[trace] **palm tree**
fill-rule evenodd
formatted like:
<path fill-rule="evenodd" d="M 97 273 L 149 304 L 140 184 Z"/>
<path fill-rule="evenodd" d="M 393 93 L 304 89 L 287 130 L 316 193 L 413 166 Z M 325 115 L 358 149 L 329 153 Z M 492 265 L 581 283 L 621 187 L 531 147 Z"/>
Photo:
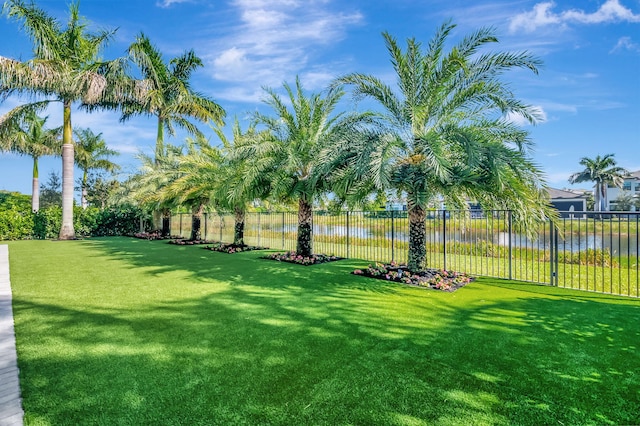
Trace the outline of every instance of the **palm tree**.
<path fill-rule="evenodd" d="M 129 54 L 133 62 L 140 67 L 144 79 L 141 86 L 145 89 L 133 100 L 125 106 L 122 119 L 126 120 L 137 113 L 157 116 L 157 134 L 155 154 L 156 160 L 164 154 L 164 134 L 165 130 L 171 135 L 175 134 L 174 125 L 184 129 L 190 134 L 198 136 L 202 135 L 198 128 L 187 119 L 192 118 L 202 122 L 213 121 L 220 126 L 225 116 L 225 110 L 211 99 L 193 90 L 190 85 L 189 80 L 193 72 L 199 67 L 203 66 L 202 60 L 191 50 L 165 63 L 160 52 L 144 34 L 140 34 L 129 48 Z"/>
<path fill-rule="evenodd" d="M 122 97 L 131 85 L 131 80 L 125 77 L 124 59 L 117 59 L 113 61 L 101 61 L 101 50 L 113 35 L 113 31 L 88 32 L 86 23 L 79 13 L 78 2 L 71 3 L 69 7 L 69 16 L 66 28 L 62 28 L 59 22 L 32 3 L 27 4 L 21 0 L 7 0 L 3 10 L 9 17 L 21 22 L 23 28 L 32 39 L 34 58 L 23 62 L 0 56 L 0 85 L 14 92 L 46 97 L 46 100 L 11 111 L 9 115 L 18 113 L 25 108 L 41 109 L 51 102 L 60 102 L 63 106 L 62 171 L 63 179 L 62 224 L 59 235 L 60 239 L 75 239 L 75 232 L 73 227 L 74 149 L 72 138 L 71 111 L 74 103 L 79 102 L 80 106 L 91 110 L 101 108 L 113 108 L 121 102 Z"/>
<path fill-rule="evenodd" d="M 440 197 L 444 197 L 448 205 L 465 206 L 468 199 L 479 201 L 485 208 L 509 208 L 514 210 L 515 217 L 525 221 L 541 220 L 554 214 L 544 196 L 542 174 L 527 156 L 527 149 L 530 144 L 527 132 L 520 129 L 507 116 L 515 113 L 535 123 L 537 117 L 536 110 L 518 100 L 500 76 L 511 68 L 525 68 L 537 72 L 539 61 L 526 53 L 479 53 L 479 49 L 497 40 L 491 29 L 481 29 L 467 36 L 446 53 L 445 48 L 454 25 L 448 22 L 440 27 L 425 49 L 413 38 L 407 40 L 407 48 L 403 51 L 391 34 L 383 34 L 399 86 L 395 89 L 374 76 L 354 73 L 338 78 L 334 84 L 351 86 L 357 98 L 372 98 L 383 108 L 380 118 L 384 126 L 381 130 L 359 134 L 344 144 L 341 176 L 348 181 L 341 189 L 351 194 L 392 188 L 406 195 L 409 218 L 409 246 L 408 267 L 414 271 L 426 268 L 426 208 Z"/>
<path fill-rule="evenodd" d="M 2 126 L 2 133 L 0 136 L 0 150 L 5 150 L 23 155 L 27 155 L 31 157 L 33 161 L 32 186 L 32 211 L 36 213 L 39 209 L 39 180 L 38 161 L 40 157 L 50 155 L 59 155 L 59 139 L 62 128 L 52 129 L 46 129 L 45 127 L 48 117 L 41 118 L 32 110 L 28 110 L 21 120 L 6 124 Z"/>
<path fill-rule="evenodd" d="M 270 138 L 269 132 L 258 132 L 253 124 L 243 132 L 237 119 L 235 119 L 232 129 L 232 139 L 228 139 L 220 127 L 213 128 L 223 145 L 224 160 L 221 164 L 218 185 L 214 185 L 215 191 L 214 201 L 219 209 L 232 211 L 234 215 L 234 245 L 244 245 L 244 234 L 247 205 L 257 199 L 265 199 L 270 195 L 271 187 L 268 170 L 262 169 L 263 173 L 247 178 L 252 168 L 253 158 L 245 158 L 235 153 L 241 153 L 245 145 L 251 146 L 262 138 Z"/>
<path fill-rule="evenodd" d="M 172 208 L 178 207 L 180 203 L 177 196 L 168 193 L 166 189 L 174 181 L 180 177 L 180 160 L 183 155 L 183 147 L 166 144 L 164 155 L 158 159 L 142 154 L 137 157 L 142 163 L 138 172 L 125 181 L 120 200 L 132 203 L 154 212 L 158 211 L 162 213 L 161 235 L 170 236 L 170 213 Z"/>
<path fill-rule="evenodd" d="M 102 137 L 102 133 L 95 135 L 91 129 L 76 129 L 74 133 L 77 139 L 75 149 L 75 163 L 80 168 L 83 173 L 81 184 L 81 205 L 84 210 L 88 207 L 87 196 L 87 180 L 90 171 L 97 170 L 101 170 L 112 173 L 119 169 L 119 166 L 108 159 L 109 156 L 119 155 L 119 152 L 109 149 L 106 145 L 106 143 Z"/>
<path fill-rule="evenodd" d="M 161 188 L 159 196 L 167 202 L 173 202 L 178 205 L 185 205 L 191 209 L 192 222 L 190 240 L 195 241 L 201 240 L 201 232 L 202 216 L 206 207 L 210 203 L 214 185 L 224 184 L 219 173 L 219 166 L 222 162 L 222 156 L 219 150 L 210 146 L 204 137 L 200 136 L 195 139 L 187 138 L 186 142 L 187 152 L 183 155 L 176 157 L 174 177 L 167 185 Z"/>
<path fill-rule="evenodd" d="M 616 162 L 614 158 L 614 154 L 607 154 L 602 157 L 598 155 L 593 159 L 586 157 L 581 158 L 579 162 L 585 168 L 581 171 L 573 174 L 569 177 L 569 183 L 595 182 L 595 191 L 594 189 L 595 198 L 594 211 L 607 211 L 606 201 L 607 197 L 607 188 L 609 184 L 621 188 L 624 181 L 624 176 L 628 174 L 627 170 L 621 167 L 616 166 Z"/>
<path fill-rule="evenodd" d="M 311 256 L 313 239 L 312 229 L 313 203 L 320 195 L 330 190 L 326 164 L 324 160 L 323 151 L 332 144 L 334 139 L 357 121 L 357 118 L 340 114 L 332 115 L 344 92 L 340 87 L 330 88 L 324 97 L 319 94 L 312 94 L 306 97 L 300 79 L 296 78 L 295 87 L 283 84 L 288 97 L 285 102 L 273 89 L 264 88 L 268 96 L 265 103 L 273 109 L 273 116 L 256 113 L 257 121 L 267 127 L 268 137 L 254 138 L 236 148 L 236 155 L 241 158 L 248 159 L 245 177 L 249 183 L 268 176 L 271 183 L 273 196 L 282 201 L 298 202 L 298 231 L 296 252 L 302 256 Z"/>

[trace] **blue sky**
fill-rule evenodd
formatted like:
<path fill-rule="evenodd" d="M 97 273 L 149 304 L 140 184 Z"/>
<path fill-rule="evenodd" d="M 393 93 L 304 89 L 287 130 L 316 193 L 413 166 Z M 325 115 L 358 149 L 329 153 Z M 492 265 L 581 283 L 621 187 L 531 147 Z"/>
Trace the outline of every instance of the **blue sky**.
<path fill-rule="evenodd" d="M 535 126 L 526 125 L 536 146 L 532 156 L 544 171 L 548 183 L 555 188 L 570 187 L 567 177 L 580 169 L 579 158 L 614 153 L 619 165 L 632 171 L 640 170 L 640 0 L 574 0 L 540 1 L 388 0 L 81 0 L 80 11 L 97 28 L 119 29 L 104 55 L 108 59 L 124 55 L 128 46 L 142 30 L 169 59 L 191 48 L 203 59 L 205 66 L 196 72 L 192 81 L 194 89 L 213 98 L 226 109 L 230 123 L 235 115 L 243 122 L 255 109 L 262 109 L 263 85 L 279 89 L 284 81 L 293 82 L 297 74 L 307 90 L 320 92 L 336 76 L 355 71 L 373 74 L 391 83 L 395 81 L 381 34 L 385 30 L 401 41 L 412 36 L 426 44 L 438 26 L 449 19 L 458 25 L 451 40 L 455 41 L 482 26 L 494 26 L 501 42 L 491 49 L 516 51 L 527 50 L 545 62 L 538 76 L 526 71 L 514 71 L 504 75 L 518 96 L 541 111 L 544 121 Z M 124 174 L 137 168 L 136 152 L 152 153 L 156 131 L 154 118 L 139 117 L 121 125 L 115 112 L 88 114 L 73 111 L 73 126 L 89 127 L 96 133 L 101 133 L 109 146 L 122 154 L 113 160 L 122 165 Z M 0 189 L 31 193 L 31 159 L 10 154 L 0 154 Z M 31 44 L 17 22 L 0 17 L 0 56 L 26 59 L 31 56 Z M 41 0 L 36 3 L 64 23 L 67 15 L 68 0 Z M 45 158 L 40 161 L 40 180 L 44 183 L 50 171 L 61 171 L 61 159 Z M 61 107 L 56 105 L 47 112 L 51 127 L 61 125 Z M 0 105 L 0 115 L 26 100 L 11 97 Z M 168 141 L 178 145 L 186 135 L 179 134 Z M 205 125 L 200 127 L 208 135 L 214 135 Z"/>

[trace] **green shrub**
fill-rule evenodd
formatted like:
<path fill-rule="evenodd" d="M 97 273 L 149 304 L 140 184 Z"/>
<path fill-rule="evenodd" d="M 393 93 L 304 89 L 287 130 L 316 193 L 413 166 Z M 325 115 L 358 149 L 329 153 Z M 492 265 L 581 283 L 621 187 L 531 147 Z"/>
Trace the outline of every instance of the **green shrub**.
<path fill-rule="evenodd" d="M 26 239 L 31 238 L 34 225 L 33 215 L 28 209 L 26 212 L 19 209 L 14 205 L 10 208 L 5 210 L 0 210 L 0 240 L 7 240 Z"/>
<path fill-rule="evenodd" d="M 33 213 L 33 227 L 32 234 L 34 239 L 52 239 L 58 237 L 62 221 L 62 209 L 58 206 L 51 206 Z"/>

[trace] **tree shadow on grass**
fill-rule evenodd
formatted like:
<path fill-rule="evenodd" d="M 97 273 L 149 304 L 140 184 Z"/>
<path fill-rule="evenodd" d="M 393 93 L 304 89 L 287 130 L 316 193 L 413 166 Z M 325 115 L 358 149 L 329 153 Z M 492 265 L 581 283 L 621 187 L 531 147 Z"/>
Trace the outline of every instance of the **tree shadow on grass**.
<path fill-rule="evenodd" d="M 540 424 L 639 423 L 637 408 L 640 401 L 638 305 L 635 301 L 612 303 L 605 299 L 582 300 L 572 292 L 547 292 L 536 286 L 509 286 L 489 279 L 471 284 L 454 293 L 440 293 L 351 276 L 349 261 L 305 267 L 256 259 L 249 253 L 230 255 L 214 253 L 204 259 L 197 258 L 198 251 L 175 252 L 176 246 L 160 251 L 115 240 L 93 241 L 87 247 L 88 259 L 112 256 L 118 264 L 137 269 L 135 282 L 113 286 L 114 301 L 87 304 L 77 297 L 78 288 L 58 288 L 56 294 L 27 297 L 16 293 L 14 301 L 23 394 L 28 421 L 55 424 L 445 424 Z M 129 286 L 140 289 L 136 300 L 118 295 Z M 159 295 L 144 294 L 154 284 Z M 167 273 L 171 280 L 159 279 Z"/>

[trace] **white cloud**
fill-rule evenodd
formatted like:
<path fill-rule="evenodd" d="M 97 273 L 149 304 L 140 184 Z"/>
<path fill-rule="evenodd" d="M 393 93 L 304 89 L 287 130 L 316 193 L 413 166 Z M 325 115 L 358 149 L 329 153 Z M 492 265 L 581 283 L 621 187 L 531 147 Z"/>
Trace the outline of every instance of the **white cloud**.
<path fill-rule="evenodd" d="M 515 124 L 519 126 L 525 126 L 531 124 L 526 118 L 519 114 L 510 112 L 505 116 L 506 120 Z M 532 114 L 536 119 L 536 123 L 539 124 L 543 123 L 547 121 L 547 114 L 541 106 L 532 106 Z"/>
<path fill-rule="evenodd" d="M 620 0 L 606 0 L 596 12 L 588 13 L 582 10 L 573 9 L 558 13 L 556 13 L 552 10 L 556 4 L 552 2 L 544 2 L 536 4 L 531 11 L 521 13 L 513 17 L 510 21 L 509 29 L 512 33 L 521 30 L 528 32 L 532 32 L 541 27 L 552 25 L 563 27 L 571 23 L 588 24 L 594 24 L 614 22 L 640 22 L 640 14 L 634 14 L 633 11 L 620 4 Z"/>
<path fill-rule="evenodd" d="M 287 81 L 291 82 L 297 74 L 310 78 L 309 82 L 303 79 L 303 84 L 310 89 L 317 85 L 319 81 L 330 81 L 326 73 L 308 69 L 313 56 L 320 53 L 320 48 L 338 42 L 346 36 L 346 31 L 352 26 L 361 24 L 363 17 L 358 11 L 348 12 L 332 10 L 330 1 L 324 0 L 301 1 L 295 0 L 235 0 L 232 4 L 240 20 L 239 24 L 228 29 L 225 37 L 219 38 L 211 43 L 212 53 L 203 55 L 204 60 L 211 64 L 212 75 L 215 79 L 239 85 L 221 93 L 216 93 L 216 98 L 236 101 L 244 99 L 254 101 L 262 86 L 276 87 Z"/>
<path fill-rule="evenodd" d="M 163 8 L 167 8 L 174 4 L 185 3 L 185 2 L 189 2 L 192 0 L 163 0 L 157 2 L 156 5 Z"/>
<path fill-rule="evenodd" d="M 611 50 L 610 53 L 614 53 L 619 51 L 626 50 L 634 52 L 640 52 L 640 44 L 634 43 L 630 37 L 626 36 L 620 38 L 616 44 Z"/>

